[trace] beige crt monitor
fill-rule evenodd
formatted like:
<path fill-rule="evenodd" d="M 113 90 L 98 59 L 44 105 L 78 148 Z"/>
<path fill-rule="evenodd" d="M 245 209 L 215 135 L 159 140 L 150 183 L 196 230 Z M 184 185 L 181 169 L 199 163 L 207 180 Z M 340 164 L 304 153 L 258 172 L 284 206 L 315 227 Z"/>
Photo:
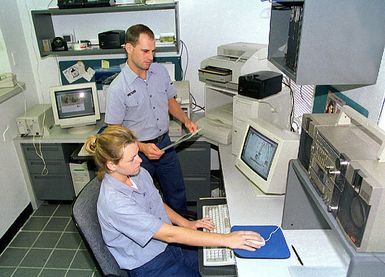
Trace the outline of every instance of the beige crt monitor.
<path fill-rule="evenodd" d="M 297 158 L 299 143 L 299 135 L 290 131 L 278 127 L 260 119 L 250 119 L 248 123 L 240 152 L 235 162 L 236 167 L 262 191 L 266 194 L 284 194 L 286 190 L 286 182 L 289 160 Z"/>
<path fill-rule="evenodd" d="M 60 126 L 62 128 L 68 128 L 68 132 L 74 134 L 88 133 L 95 129 L 97 120 L 100 120 L 100 113 L 96 85 L 97 84 L 93 83 L 84 83 L 51 87 L 50 91 L 52 108 L 55 124 Z"/>

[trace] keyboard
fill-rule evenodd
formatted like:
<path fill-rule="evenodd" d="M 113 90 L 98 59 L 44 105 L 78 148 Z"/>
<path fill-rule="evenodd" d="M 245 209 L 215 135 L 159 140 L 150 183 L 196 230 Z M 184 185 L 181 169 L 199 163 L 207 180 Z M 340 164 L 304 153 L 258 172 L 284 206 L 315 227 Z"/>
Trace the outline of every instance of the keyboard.
<path fill-rule="evenodd" d="M 203 217 L 208 217 L 212 220 L 215 225 L 215 229 L 211 231 L 205 230 L 207 232 L 226 233 L 230 233 L 231 226 L 230 224 L 228 208 L 227 204 L 222 204 L 218 205 L 202 206 Z M 233 252 L 231 249 L 223 247 L 203 247 L 203 262 L 204 266 L 214 266 L 235 265 L 235 257 Z"/>

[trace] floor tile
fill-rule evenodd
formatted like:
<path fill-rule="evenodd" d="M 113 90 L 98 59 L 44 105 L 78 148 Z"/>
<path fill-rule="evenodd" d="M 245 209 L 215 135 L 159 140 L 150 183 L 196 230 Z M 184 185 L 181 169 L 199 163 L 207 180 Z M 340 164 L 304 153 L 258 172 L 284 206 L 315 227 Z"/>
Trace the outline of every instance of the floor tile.
<path fill-rule="evenodd" d="M 79 234 L 77 233 L 63 233 L 63 234 L 59 242 L 56 247 L 57 248 L 72 249 L 77 250 L 81 242 L 81 238 Z"/>
<path fill-rule="evenodd" d="M 39 238 L 38 238 L 33 246 L 35 248 L 54 248 L 58 241 L 61 235 L 61 232 L 43 232 L 45 231 L 41 232 Z"/>
<path fill-rule="evenodd" d="M 76 252 L 77 251 L 69 250 L 54 250 L 45 267 L 49 268 L 53 268 L 64 269 L 68 268 Z"/>
<path fill-rule="evenodd" d="M 38 277 L 41 270 L 39 267 L 39 269 L 33 268 L 18 268 L 14 274 L 13 273 L 12 277 L 36 277 L 34 276 Z"/>
<path fill-rule="evenodd" d="M 38 236 L 40 232 L 20 231 L 13 240 L 10 244 L 10 246 L 17 247 L 31 247 L 34 242 Z"/>
<path fill-rule="evenodd" d="M 41 231 L 47 223 L 49 219 L 48 217 L 30 217 L 30 218 L 26 224 L 21 228 L 24 230 L 37 231 Z"/>
<path fill-rule="evenodd" d="M 102 277 L 103 275 L 104 274 L 100 273 L 100 271 L 96 268 L 95 268 L 93 273 L 93 277 Z"/>
<path fill-rule="evenodd" d="M 66 276 L 67 277 L 69 276 L 74 277 L 84 277 L 82 276 L 86 277 L 87 276 L 92 277 L 93 275 L 93 271 L 91 270 L 71 270 L 73 269 L 69 270 Z"/>
<path fill-rule="evenodd" d="M 60 218 L 55 217 L 51 218 L 44 230 L 45 231 L 60 231 L 64 230 L 67 225 L 70 219 L 68 218 Z"/>
<path fill-rule="evenodd" d="M 99 277 L 103 276 L 96 268 L 94 262 L 85 245 L 71 217 L 72 205 L 64 204 L 57 205 L 47 204 L 39 207 L 28 220 L 9 245 L 0 257 L 0 277 L 20 276 L 35 277 L 33 276 L 46 277 L 82 276 Z"/>
<path fill-rule="evenodd" d="M 15 271 L 16 267 L 11 267 L 7 268 L 3 267 L 0 267 L 0 277 L 7 277 L 11 276 L 14 271 Z"/>
<path fill-rule="evenodd" d="M 25 267 L 43 267 L 47 260 L 49 256 L 52 251 L 51 249 L 31 249 L 23 260 L 20 266 Z"/>
<path fill-rule="evenodd" d="M 71 265 L 71 269 L 94 269 L 95 265 L 93 260 L 87 250 L 79 250 L 76 254 L 75 258 L 72 264 Z"/>
<path fill-rule="evenodd" d="M 39 276 L 40 277 L 62 277 L 66 276 L 66 274 L 67 270 L 51 269 L 46 269 L 45 267 Z"/>
<path fill-rule="evenodd" d="M 83 250 L 87 250 L 88 249 L 83 240 L 80 245 L 79 249 Z"/>
<path fill-rule="evenodd" d="M 70 204 L 61 204 L 56 211 L 55 210 L 54 216 L 61 216 L 70 217 L 72 213 L 72 205 Z"/>
<path fill-rule="evenodd" d="M 34 212 L 33 216 L 52 216 L 58 205 L 47 204 L 43 204 Z"/>
<path fill-rule="evenodd" d="M 7 248 L 0 257 L 0 266 L 17 266 L 25 255 L 27 253 L 28 249 L 12 248 Z"/>
<path fill-rule="evenodd" d="M 78 230 L 74 222 L 71 220 L 68 224 L 65 230 L 67 232 L 78 232 Z"/>

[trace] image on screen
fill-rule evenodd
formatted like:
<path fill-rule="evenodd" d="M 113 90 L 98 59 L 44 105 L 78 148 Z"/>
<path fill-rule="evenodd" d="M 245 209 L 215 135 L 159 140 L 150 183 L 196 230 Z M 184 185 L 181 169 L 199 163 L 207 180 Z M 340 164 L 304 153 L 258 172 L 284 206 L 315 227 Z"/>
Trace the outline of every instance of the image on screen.
<path fill-rule="evenodd" d="M 278 146 L 278 144 L 250 127 L 248 130 L 247 134 L 242 151 L 241 155 L 241 159 L 254 171 L 266 181 L 273 161 L 274 156 Z"/>
<path fill-rule="evenodd" d="M 86 88 L 84 89 L 71 90 L 63 91 L 59 91 L 55 92 L 55 97 L 57 105 L 59 119 L 63 119 L 77 117 L 81 116 L 94 115 L 95 113 L 95 109 L 93 101 L 92 90 L 91 88 Z"/>

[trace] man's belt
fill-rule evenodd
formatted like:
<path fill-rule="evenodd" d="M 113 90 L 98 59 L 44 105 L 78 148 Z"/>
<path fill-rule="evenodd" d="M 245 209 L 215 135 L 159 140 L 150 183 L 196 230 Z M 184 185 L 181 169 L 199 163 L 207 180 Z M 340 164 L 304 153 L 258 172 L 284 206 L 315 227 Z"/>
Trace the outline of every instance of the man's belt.
<path fill-rule="evenodd" d="M 143 143 L 152 143 L 157 144 L 163 141 L 163 140 L 168 134 L 168 132 L 165 133 L 153 139 L 144 141 L 140 141 Z"/>

